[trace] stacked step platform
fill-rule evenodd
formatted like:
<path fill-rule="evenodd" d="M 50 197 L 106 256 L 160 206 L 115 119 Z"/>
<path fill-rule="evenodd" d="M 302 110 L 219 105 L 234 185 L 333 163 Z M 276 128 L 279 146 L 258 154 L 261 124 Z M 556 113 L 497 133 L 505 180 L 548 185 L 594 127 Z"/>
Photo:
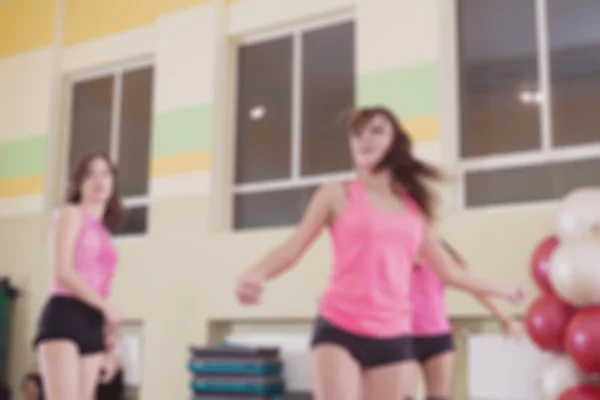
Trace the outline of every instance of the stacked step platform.
<path fill-rule="evenodd" d="M 192 347 L 189 370 L 192 375 L 191 384 L 191 389 L 193 393 L 193 400 L 283 400 L 285 388 L 285 383 L 282 375 L 283 367 L 278 348 L 247 348 L 222 346 L 224 347 Z"/>

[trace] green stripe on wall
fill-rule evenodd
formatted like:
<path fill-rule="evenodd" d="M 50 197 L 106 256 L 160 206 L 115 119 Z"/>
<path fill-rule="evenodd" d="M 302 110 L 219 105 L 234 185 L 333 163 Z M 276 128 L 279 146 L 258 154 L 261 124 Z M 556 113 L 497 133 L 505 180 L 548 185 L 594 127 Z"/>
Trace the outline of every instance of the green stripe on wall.
<path fill-rule="evenodd" d="M 152 158 L 172 155 L 180 153 L 186 153 L 201 150 L 208 150 L 210 147 L 210 135 L 212 128 L 212 111 L 210 105 L 203 105 L 197 107 L 157 114 L 154 119 L 154 128 L 152 143 Z"/>
<path fill-rule="evenodd" d="M 44 171 L 46 167 L 46 135 L 6 141 L 0 142 L 0 179 L 20 178 L 29 176 L 44 175 Z"/>
<path fill-rule="evenodd" d="M 439 69 L 437 63 L 431 63 L 412 67 L 389 70 L 363 75 L 358 78 L 357 98 L 358 106 L 367 106 L 382 105 L 390 108 L 401 118 L 411 118 L 435 115 L 439 113 Z"/>

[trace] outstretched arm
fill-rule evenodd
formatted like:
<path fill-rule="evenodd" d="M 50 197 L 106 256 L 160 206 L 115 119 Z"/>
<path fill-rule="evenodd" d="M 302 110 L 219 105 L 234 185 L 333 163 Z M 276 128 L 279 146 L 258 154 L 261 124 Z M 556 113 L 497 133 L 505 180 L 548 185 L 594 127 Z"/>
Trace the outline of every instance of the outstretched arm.
<path fill-rule="evenodd" d="M 514 337 L 520 337 L 522 333 L 521 324 L 509 315 L 502 311 L 498 305 L 488 296 L 480 294 L 474 294 L 474 296 L 480 304 L 488 310 L 501 326 L 505 334 Z M 468 265 L 458 252 L 446 241 L 442 241 L 442 245 L 450 255 L 457 265 L 468 271 Z"/>
<path fill-rule="evenodd" d="M 429 261 L 431 267 L 444 283 L 457 289 L 480 295 L 489 295 L 504 298 L 516 302 L 520 302 L 523 296 L 521 290 L 516 287 L 508 287 L 495 284 L 484 281 L 474 276 L 464 269 L 457 265 L 447 250 L 443 247 L 434 231 L 429 226 L 425 232 L 422 250 L 422 256 Z"/>
<path fill-rule="evenodd" d="M 305 253 L 321 232 L 323 228 L 328 222 L 332 214 L 332 200 L 339 189 L 339 184 L 329 184 L 319 188 L 313 196 L 299 226 L 289 238 L 268 253 L 248 270 L 242 276 L 262 280 L 267 280 L 275 278 L 295 265 Z"/>
<path fill-rule="evenodd" d="M 483 305 L 494 317 L 500 325 L 502 330 L 506 336 L 518 339 L 522 337 L 523 333 L 523 327 L 521 323 L 516 319 L 508 315 L 502 311 L 494 301 L 487 296 L 475 295 L 475 296 L 479 303 Z"/>

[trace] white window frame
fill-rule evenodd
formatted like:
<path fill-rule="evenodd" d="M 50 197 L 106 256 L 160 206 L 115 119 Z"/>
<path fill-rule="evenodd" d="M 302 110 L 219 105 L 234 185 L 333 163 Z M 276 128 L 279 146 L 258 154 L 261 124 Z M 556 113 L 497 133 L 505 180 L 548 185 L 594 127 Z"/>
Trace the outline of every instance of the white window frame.
<path fill-rule="evenodd" d="M 332 18 L 322 19 L 309 23 L 300 24 L 284 29 L 263 34 L 247 36 L 241 39 L 240 46 L 256 44 L 288 36 L 293 36 L 292 51 L 292 122 L 290 167 L 292 175 L 288 178 L 275 179 L 239 184 L 233 183 L 232 195 L 244 194 L 265 193 L 289 189 L 300 189 L 319 185 L 325 183 L 351 179 L 355 176 L 355 172 L 351 170 L 342 172 L 318 174 L 302 177 L 301 172 L 302 148 L 302 123 L 301 119 L 302 113 L 302 40 L 305 33 L 314 30 L 318 30 L 348 22 L 356 23 L 355 13 L 345 13 Z M 234 135 L 237 139 L 238 126 L 234 126 Z M 234 163 L 238 162 L 235 151 L 233 155 Z M 235 89 L 237 99 L 238 85 Z M 232 206 L 231 213 L 236 212 Z M 239 51 L 239 46 L 235 51 Z"/>
<path fill-rule="evenodd" d="M 475 157 L 460 157 L 460 122 L 461 118 L 460 97 L 460 63 L 458 25 L 459 4 L 457 0 L 450 2 L 451 12 L 443 13 L 442 46 L 450 49 L 453 54 L 442 53 L 442 62 L 452 65 L 452 69 L 456 68 L 451 78 L 454 84 L 449 86 L 450 98 L 445 104 L 457 117 L 451 124 L 452 150 L 459 177 L 455 194 L 458 207 L 461 211 L 470 211 L 493 212 L 538 207 L 551 207 L 557 204 L 559 200 L 553 199 L 523 203 L 505 203 L 469 207 L 466 203 L 466 174 L 470 172 L 493 171 L 518 167 L 524 167 L 581 160 L 600 159 L 600 144 L 590 144 L 576 145 L 560 148 L 553 148 L 551 64 L 548 28 L 548 12 L 546 0 L 535 0 L 535 18 L 537 39 L 537 54 L 539 87 L 541 98 L 539 105 L 540 121 L 540 148 L 536 150 L 515 152 L 506 154 Z"/>
<path fill-rule="evenodd" d="M 69 77 L 67 88 L 68 96 L 66 117 L 67 129 L 67 138 L 65 148 L 65 155 L 67 158 L 70 153 L 72 141 L 72 113 L 74 97 L 73 94 L 75 85 L 79 83 L 89 81 L 97 78 L 113 76 L 113 94 L 112 102 L 113 110 L 111 122 L 109 156 L 114 163 L 118 166 L 118 160 L 120 140 L 120 127 L 123 75 L 128 72 L 150 68 L 155 68 L 155 63 L 153 59 L 142 60 L 120 64 L 116 66 L 101 68 L 74 74 Z M 130 196 L 124 196 L 122 199 L 126 208 L 145 206 L 149 211 L 150 201 L 150 168 L 148 165 L 148 189 L 146 195 Z M 114 239 L 120 242 L 144 238 L 150 233 L 148 228 L 142 233 L 123 233 L 115 236 Z M 62 193 L 66 192 L 69 179 L 69 165 L 68 161 L 63 164 L 63 187 Z"/>

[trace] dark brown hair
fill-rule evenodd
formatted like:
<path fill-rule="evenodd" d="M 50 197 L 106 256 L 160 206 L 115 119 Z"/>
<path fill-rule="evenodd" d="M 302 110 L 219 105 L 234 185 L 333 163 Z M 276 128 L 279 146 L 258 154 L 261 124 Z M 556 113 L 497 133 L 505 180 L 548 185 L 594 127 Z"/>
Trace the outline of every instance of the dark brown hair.
<path fill-rule="evenodd" d="M 66 201 L 70 204 L 79 204 L 81 201 L 81 187 L 89 172 L 89 169 L 92 162 L 99 159 L 105 161 L 109 167 L 113 178 L 113 191 L 107 203 L 103 218 L 103 223 L 107 228 L 112 229 L 118 227 L 125 217 L 125 211 L 118 190 L 118 172 L 115 165 L 107 154 L 103 152 L 95 152 L 88 154 L 81 159 L 74 170 L 71 176 L 67 193 Z"/>
<path fill-rule="evenodd" d="M 365 108 L 355 111 L 350 119 L 348 127 L 351 132 L 359 131 L 365 127 L 368 122 L 378 115 L 387 119 L 391 125 L 394 133 L 394 139 L 387 153 L 377 167 L 377 171 L 387 169 L 391 172 L 396 183 L 402 186 L 418 206 L 425 217 L 429 220 L 433 220 L 435 216 L 436 195 L 427 185 L 425 181 L 444 181 L 444 175 L 435 167 L 415 158 L 412 152 L 412 141 L 396 116 L 389 110 L 383 107 L 375 107 L 371 108 Z"/>

